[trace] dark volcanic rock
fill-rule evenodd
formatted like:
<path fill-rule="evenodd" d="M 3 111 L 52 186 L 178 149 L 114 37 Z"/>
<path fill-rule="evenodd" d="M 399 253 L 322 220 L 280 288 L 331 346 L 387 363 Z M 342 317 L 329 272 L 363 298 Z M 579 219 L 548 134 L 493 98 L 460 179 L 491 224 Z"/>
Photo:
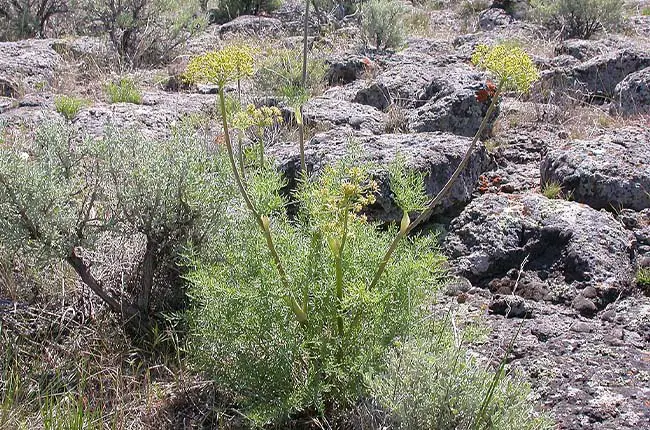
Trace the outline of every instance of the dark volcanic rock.
<path fill-rule="evenodd" d="M 0 87 L 6 87 L 0 90 L 5 96 L 16 97 L 19 92 L 17 87 L 26 90 L 42 89 L 52 84 L 53 79 L 63 63 L 62 57 L 51 47 L 55 41 L 51 40 L 43 40 L 31 39 L 15 42 L 0 42 Z"/>
<path fill-rule="evenodd" d="M 529 278 L 522 285 L 528 296 L 535 299 L 543 298 L 557 302 L 570 303 L 577 295 L 576 291 L 590 289 L 582 295 L 595 296 L 594 300 L 599 308 L 616 299 L 618 295 L 629 291 L 635 274 L 632 259 L 634 238 L 611 214 L 594 210 L 581 204 L 559 200 L 550 200 L 538 194 L 508 195 L 486 194 L 474 200 L 452 223 L 444 245 L 455 271 L 476 283 L 485 285 L 494 279 L 506 275 L 513 280 L 518 278 L 518 269 L 523 263 L 524 279 Z M 513 288 L 514 281 L 509 285 L 502 280 L 497 288 Z M 510 293 L 501 289 L 500 293 Z M 524 293 L 518 289 L 515 293 Z"/>
<path fill-rule="evenodd" d="M 626 49 L 616 50 L 597 56 L 573 68 L 571 72 L 571 76 L 584 85 L 586 90 L 593 95 L 608 97 L 613 97 L 615 94 L 615 87 L 629 75 L 640 70 L 650 66 L 650 53 L 642 50 L 628 48 Z"/>
<path fill-rule="evenodd" d="M 373 107 L 356 103 L 349 102 L 344 100 L 320 97 L 311 99 L 303 106 L 303 113 L 306 123 L 333 128 L 337 126 L 348 126 L 357 130 L 368 130 L 376 134 L 383 132 L 386 114 Z"/>
<path fill-rule="evenodd" d="M 645 114 L 650 113 L 650 66 L 637 72 L 630 74 L 615 87 L 615 103 L 612 107 L 612 112 L 624 115 Z"/>
<path fill-rule="evenodd" d="M 597 56 L 601 55 L 612 50 L 612 47 L 607 45 L 604 41 L 596 40 L 574 39 L 566 39 L 556 47 L 555 52 L 558 56 L 564 54 L 569 55 L 581 61 L 585 61 Z"/>
<path fill-rule="evenodd" d="M 479 28 L 484 31 L 488 31 L 493 29 L 497 27 L 504 27 L 508 25 L 513 21 L 513 17 L 507 13 L 504 9 L 498 8 L 489 8 L 484 10 L 479 13 Z"/>
<path fill-rule="evenodd" d="M 386 166 L 395 159 L 396 154 L 405 156 L 408 167 L 426 173 L 425 183 L 427 193 L 432 196 L 441 189 L 458 165 L 470 143 L 470 139 L 445 133 L 389 134 L 377 135 L 355 132 L 349 129 L 335 129 L 325 133 L 318 134 L 307 143 L 305 149 L 307 168 L 317 174 L 325 165 L 333 163 L 348 153 L 351 145 L 356 145 L 362 161 L 372 163 L 376 166 L 377 176 L 381 189 L 377 202 L 370 210 L 372 217 L 384 220 L 393 220 L 401 218 L 401 214 L 393 202 L 385 176 Z M 479 146 L 471 158 L 469 164 L 451 191 L 439 206 L 436 214 L 456 210 L 469 201 L 479 175 L 490 166 L 490 159 L 483 146 Z M 276 145 L 269 148 L 269 154 L 275 157 L 281 169 L 290 181 L 294 181 L 299 167 L 299 151 L 295 142 L 285 145 Z"/>
<path fill-rule="evenodd" d="M 534 303 L 534 319 L 524 320 L 504 317 L 496 313 L 489 313 L 485 320 L 492 330 L 489 339 L 482 344 L 470 346 L 485 357 L 491 357 L 492 364 L 496 366 L 516 333 L 514 348 L 508 360 L 507 371 L 527 378 L 533 386 L 535 399 L 556 420 L 558 429 L 573 430 L 599 430 L 646 429 L 650 420 L 650 386 L 647 381 L 650 376 L 650 335 L 650 297 L 625 297 L 607 306 L 602 319 L 588 319 L 559 305 L 550 304 L 546 302 Z M 493 301 L 489 298 L 470 294 L 465 305 L 469 314 L 480 313 Z M 446 305 L 455 309 L 459 306 L 455 301 Z M 445 301 L 452 302 L 453 298 L 443 297 Z"/>
<path fill-rule="evenodd" d="M 411 116 L 410 129 L 415 132 L 436 131 L 445 131 L 464 136 L 474 136 L 478 130 L 481 122 L 486 113 L 489 106 L 489 101 L 482 102 L 478 101 L 476 95 L 477 91 L 482 88 L 486 81 L 485 75 L 465 65 L 459 65 L 436 69 L 431 71 L 432 78 L 424 94 L 425 104 L 417 109 Z M 498 112 L 490 118 L 489 128 L 496 119 Z"/>
<path fill-rule="evenodd" d="M 411 110 L 409 128 L 415 132 L 444 131 L 465 136 L 473 136 L 479 128 L 480 123 L 488 108 L 488 103 L 481 103 L 476 98 L 476 93 L 486 83 L 486 76 L 465 64 L 455 64 L 442 67 L 432 60 L 426 60 L 421 57 L 419 61 L 408 55 L 404 60 L 381 74 L 369 84 L 359 89 L 352 101 L 368 105 L 384 110 L 393 104 Z"/>
<path fill-rule="evenodd" d="M 194 114 L 202 112 L 207 113 L 214 107 L 214 96 L 195 94 L 172 94 L 163 92 L 143 94 L 144 104 L 140 105 L 128 103 L 106 104 L 97 104 L 82 109 L 72 123 L 85 133 L 97 136 L 103 135 L 104 129 L 108 126 L 119 128 L 135 128 L 141 131 L 146 136 L 161 138 L 170 135 L 172 126 L 180 124 L 178 123 L 185 115 Z"/>
<path fill-rule="evenodd" d="M 650 130 L 632 127 L 612 131 L 591 140 L 573 140 L 561 147 L 548 152 L 541 165 L 541 176 L 542 184 L 552 181 L 560 182 L 564 192 L 571 192 L 572 198 L 598 209 L 603 208 L 610 210 L 624 208 L 630 208 L 638 211 L 650 207 L 650 166 L 647 161 L 650 153 Z"/>
<path fill-rule="evenodd" d="M 325 75 L 325 79 L 330 85 L 345 84 L 351 83 L 360 77 L 371 63 L 367 59 L 364 63 L 364 57 L 355 55 L 341 58 L 333 59 L 329 61 L 329 67 Z"/>

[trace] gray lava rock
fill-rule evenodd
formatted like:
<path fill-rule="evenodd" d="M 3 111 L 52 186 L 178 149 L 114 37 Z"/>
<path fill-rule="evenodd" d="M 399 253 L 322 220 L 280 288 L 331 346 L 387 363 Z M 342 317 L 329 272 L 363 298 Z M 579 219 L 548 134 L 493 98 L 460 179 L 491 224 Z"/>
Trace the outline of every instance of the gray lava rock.
<path fill-rule="evenodd" d="M 602 41 L 598 40 L 572 39 L 567 39 L 562 42 L 556 47 L 555 52 L 558 55 L 567 54 L 581 61 L 586 61 L 592 58 L 603 54 L 613 49 Z"/>
<path fill-rule="evenodd" d="M 479 13 L 479 28 L 484 31 L 492 30 L 497 27 L 504 27 L 510 24 L 514 20 L 512 16 L 503 9 L 499 8 L 489 8 L 484 10 Z"/>
<path fill-rule="evenodd" d="M 478 130 L 489 106 L 489 101 L 481 102 L 477 100 L 476 93 L 486 81 L 485 76 L 465 65 L 458 65 L 432 70 L 432 78 L 422 98 L 428 101 L 411 114 L 410 129 L 415 132 L 444 131 L 468 137 L 474 136 Z M 488 122 L 488 132 L 498 115 L 498 108 Z"/>
<path fill-rule="evenodd" d="M 27 90 L 43 89 L 51 84 L 57 72 L 64 62 L 61 57 L 52 47 L 54 40 L 44 40 L 31 39 L 15 42 L 0 42 L 0 92 L 9 97 L 15 97 L 19 94 L 18 87 Z"/>
<path fill-rule="evenodd" d="M 416 108 L 423 105 L 443 89 L 448 93 L 453 91 L 453 84 L 464 84 L 476 87 L 481 82 L 485 82 L 485 75 L 465 65 L 458 64 L 451 70 L 445 66 L 449 65 L 449 58 L 434 58 L 414 51 L 395 55 L 385 61 L 387 69 L 378 75 L 376 79 L 357 93 L 354 101 L 370 105 L 382 110 L 394 103 L 404 108 Z M 445 85 L 446 79 L 450 82 Z"/>
<path fill-rule="evenodd" d="M 127 103 L 107 104 L 97 104 L 82 109 L 73 121 L 74 125 L 84 132 L 94 136 L 102 136 L 107 125 L 119 128 L 134 128 L 140 130 L 144 135 L 160 138 L 170 135 L 172 126 L 180 121 L 184 115 L 200 112 L 209 112 L 214 106 L 214 96 L 195 94 L 147 93 L 143 97 L 146 104 L 139 105 Z"/>
<path fill-rule="evenodd" d="M 384 129 L 384 123 L 386 114 L 370 106 L 350 102 L 343 100 L 319 97 L 310 100 L 303 106 L 303 114 L 306 122 L 318 126 L 326 126 L 329 128 L 333 128 L 337 126 L 348 126 L 357 130 L 368 130 L 376 134 L 382 133 Z"/>
<path fill-rule="evenodd" d="M 612 131 L 591 140 L 573 140 L 559 148 L 549 151 L 541 164 L 541 178 L 542 184 L 553 181 L 560 183 L 564 192 L 571 192 L 573 199 L 599 209 L 629 208 L 639 211 L 650 206 L 650 166 L 647 161 L 650 150 L 650 130 L 630 127 Z"/>
<path fill-rule="evenodd" d="M 424 60 L 416 61 L 409 55 L 401 62 L 381 74 L 370 84 L 357 91 L 352 101 L 373 106 L 383 111 L 394 103 L 402 108 L 412 110 L 409 114 L 410 123 L 409 127 L 412 132 L 444 131 L 464 136 L 472 136 L 476 133 L 490 103 L 480 102 L 476 99 L 476 92 L 481 89 L 486 81 L 486 76 L 465 64 L 455 64 L 442 67 L 434 61 Z M 496 119 L 496 113 L 492 120 Z"/>
<path fill-rule="evenodd" d="M 355 55 L 342 58 L 333 59 L 328 62 L 329 67 L 325 75 L 325 79 L 330 85 L 345 84 L 351 83 L 360 77 L 368 67 L 364 61 L 364 57 Z"/>
<path fill-rule="evenodd" d="M 469 138 L 443 133 L 394 134 L 373 135 L 369 132 L 355 132 L 349 129 L 336 129 L 316 135 L 305 145 L 305 155 L 308 170 L 318 173 L 327 165 L 335 162 L 347 154 L 351 144 L 357 146 L 362 162 L 368 162 L 376 166 L 376 176 L 381 188 L 376 204 L 369 208 L 368 216 L 385 221 L 399 219 L 402 215 L 393 201 L 385 173 L 387 165 L 392 162 L 397 154 L 405 156 L 408 167 L 425 173 L 426 192 L 430 195 L 436 194 L 444 185 L 460 162 L 470 142 Z M 479 175 L 490 166 L 490 158 L 483 146 L 479 146 L 472 156 L 468 165 L 451 191 L 438 207 L 436 214 L 452 212 L 457 210 L 469 201 Z M 299 150 L 295 142 L 285 145 L 276 145 L 269 147 L 268 153 L 276 159 L 280 169 L 290 181 L 290 185 L 295 181 L 299 167 Z"/>
<path fill-rule="evenodd" d="M 517 269 L 528 255 L 528 260 L 524 266 L 524 276 L 535 280 L 534 289 L 528 289 L 531 299 L 536 295 L 556 302 L 569 303 L 575 298 L 577 290 L 593 287 L 596 292 L 598 307 L 602 307 L 630 289 L 634 275 L 632 260 L 634 238 L 611 214 L 594 210 L 578 203 L 559 200 L 550 200 L 538 194 L 509 195 L 495 194 L 486 194 L 472 201 L 451 224 L 449 233 L 443 245 L 457 273 L 470 279 L 474 285 L 483 285 L 506 274 L 513 279 L 517 278 Z"/>
<path fill-rule="evenodd" d="M 490 312 L 510 318 L 531 318 L 533 310 L 522 297 L 514 295 L 505 295 L 507 296 L 495 295 L 489 305 Z"/>
<path fill-rule="evenodd" d="M 581 83 L 590 94 L 598 96 L 611 97 L 615 96 L 615 89 L 618 84 L 631 74 L 645 68 L 650 67 L 650 52 L 638 49 L 626 48 L 605 53 L 591 59 L 575 67 L 571 71 L 571 76 Z"/>
<path fill-rule="evenodd" d="M 624 115 L 645 114 L 650 113 L 650 66 L 637 72 L 630 74 L 615 87 L 615 104 L 612 108 L 612 112 Z"/>

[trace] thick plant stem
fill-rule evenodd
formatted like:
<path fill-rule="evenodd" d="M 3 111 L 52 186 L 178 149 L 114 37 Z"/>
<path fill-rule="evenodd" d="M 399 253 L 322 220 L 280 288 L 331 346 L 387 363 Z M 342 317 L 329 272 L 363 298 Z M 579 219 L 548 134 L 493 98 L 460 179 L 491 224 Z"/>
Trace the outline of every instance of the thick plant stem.
<path fill-rule="evenodd" d="M 241 176 L 245 181 L 245 170 L 243 152 L 242 132 L 240 129 L 237 133 L 238 141 L 238 156 L 239 168 L 241 172 Z"/>
<path fill-rule="evenodd" d="M 428 202 L 425 210 L 419 214 L 419 216 L 404 229 L 400 229 L 400 231 L 394 239 L 385 254 L 369 287 L 370 290 L 376 287 L 400 240 L 404 237 L 420 224 L 428 219 L 435 208 L 451 189 L 469 162 L 480 137 L 487 126 L 489 119 L 493 113 L 504 84 L 506 80 L 502 80 L 492 98 L 491 102 L 479 128 L 460 163 L 447 182 L 434 198 Z"/>
<path fill-rule="evenodd" d="M 289 282 L 281 260 L 274 245 L 270 231 L 269 221 L 267 217 L 262 217 L 256 209 L 246 190 L 238 171 L 233 149 L 229 134 L 229 128 L 227 123 L 226 114 L 222 115 L 222 124 L 224 131 L 224 139 L 233 175 L 238 189 L 247 207 L 253 215 L 258 225 L 262 230 L 266 240 L 269 251 L 274 262 L 282 283 L 285 288 L 286 294 L 283 299 L 287 305 L 295 315 L 298 322 L 302 325 L 306 324 L 307 316 L 305 312 L 295 299 L 291 291 Z M 219 87 L 219 97 L 221 109 L 225 113 L 225 97 L 223 86 Z"/>
<path fill-rule="evenodd" d="M 303 48 L 302 69 L 301 84 L 303 91 L 306 91 L 307 71 L 308 40 L 309 18 L 309 8 L 310 0 L 305 0 L 305 10 L 303 34 Z M 305 135 L 304 124 L 302 118 L 302 112 L 298 112 L 301 118 L 298 123 L 299 127 L 299 139 L 300 161 L 300 167 L 302 172 L 306 172 L 306 168 L 304 146 Z M 302 110 L 302 106 L 298 106 L 297 110 Z"/>
<path fill-rule="evenodd" d="M 344 324 L 342 312 L 343 292 L 343 270 L 342 259 L 347 236 L 348 222 L 349 214 L 347 206 L 345 209 L 345 213 L 343 229 L 343 234 L 335 256 L 336 287 L 336 294 L 338 303 L 337 322 L 338 335 L 343 339 L 344 333 Z"/>
<path fill-rule="evenodd" d="M 306 172 L 306 168 L 304 144 L 304 125 L 301 120 L 299 124 L 299 137 L 300 159 L 300 168 L 302 172 Z M 297 108 L 302 110 L 302 107 Z"/>
<path fill-rule="evenodd" d="M 263 169 L 264 167 L 264 142 L 263 137 L 264 139 L 264 133 L 262 128 L 260 128 L 259 135 L 259 140 L 260 160 L 260 168 Z"/>

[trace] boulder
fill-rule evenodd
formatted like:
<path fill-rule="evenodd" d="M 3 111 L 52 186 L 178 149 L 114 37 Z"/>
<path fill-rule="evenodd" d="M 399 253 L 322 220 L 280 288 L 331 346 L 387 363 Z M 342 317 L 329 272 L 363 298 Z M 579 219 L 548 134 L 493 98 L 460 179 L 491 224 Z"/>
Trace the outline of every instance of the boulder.
<path fill-rule="evenodd" d="M 551 200 L 539 194 L 506 195 L 502 194 L 485 194 L 471 202 L 452 223 L 443 244 L 455 271 L 471 280 L 473 284 L 488 287 L 498 294 L 516 294 L 528 299 L 579 304 L 583 313 L 589 313 L 587 300 L 600 309 L 630 289 L 635 272 L 632 262 L 634 238 L 611 214 L 578 203 L 561 200 Z"/>
<path fill-rule="evenodd" d="M 353 99 L 357 103 L 366 104 L 384 110 L 393 104 L 412 111 L 409 115 L 411 132 L 445 131 L 464 136 L 474 136 L 490 103 L 480 102 L 476 99 L 476 92 L 481 89 L 486 81 L 486 75 L 464 64 L 457 64 L 446 66 L 438 66 L 436 62 L 427 60 L 400 63 L 380 74 L 374 81 L 358 90 Z"/>
<path fill-rule="evenodd" d="M 128 103 L 105 104 L 99 103 L 82 109 L 73 121 L 74 125 L 84 132 L 96 136 L 102 136 L 107 125 L 119 128 L 135 128 L 150 137 L 161 138 L 169 135 L 173 125 L 178 123 L 184 116 L 201 112 L 209 112 L 214 106 L 214 96 L 195 94 L 171 94 L 163 93 L 145 93 L 143 97 L 144 104 L 140 105 Z"/>
<path fill-rule="evenodd" d="M 479 101 L 476 95 L 478 90 L 482 89 L 486 81 L 485 75 L 465 65 L 458 65 L 438 68 L 431 71 L 432 78 L 424 94 L 425 104 L 414 111 L 410 117 L 410 129 L 415 132 L 443 131 L 470 137 L 475 135 L 488 109 L 490 101 Z M 487 130 L 488 132 L 498 116 L 498 108 L 490 119 Z"/>
<path fill-rule="evenodd" d="M 560 43 L 555 49 L 556 55 L 569 55 L 581 61 L 586 61 L 597 56 L 604 54 L 611 51 L 612 47 L 607 45 L 604 41 L 598 40 L 572 39 L 567 39 Z"/>
<path fill-rule="evenodd" d="M 599 55 L 573 68 L 570 74 L 574 79 L 584 86 L 584 88 L 590 95 L 610 98 L 614 96 L 616 86 L 629 75 L 642 69 L 650 67 L 650 52 L 639 49 L 626 48 L 612 51 Z"/>
<path fill-rule="evenodd" d="M 394 55 L 381 62 L 387 68 L 375 78 L 359 90 L 354 98 L 355 102 L 369 105 L 383 110 L 394 103 L 404 108 L 415 108 L 424 104 L 431 96 L 426 92 L 435 74 L 445 76 L 442 67 L 446 64 L 444 60 L 437 59 L 417 52 L 409 52 Z"/>
<path fill-rule="evenodd" d="M 570 193 L 573 199 L 599 209 L 618 210 L 622 208 L 630 208 L 638 211 L 650 207 L 650 166 L 647 161 L 650 150 L 650 130 L 638 127 L 630 127 L 613 131 L 590 140 L 572 140 L 560 147 L 549 151 L 541 162 L 541 183 L 556 182 L 561 185 L 564 193 Z"/>
<path fill-rule="evenodd" d="M 531 8 L 530 0 L 494 0 L 492 4 L 491 8 L 500 8 L 504 10 L 516 20 L 522 20 L 527 17 L 528 13 Z"/>
<path fill-rule="evenodd" d="M 479 28 L 484 31 L 488 31 L 498 27 L 504 27 L 508 25 L 513 21 L 513 17 L 505 10 L 501 8 L 489 8 L 484 10 L 479 13 Z"/>
<path fill-rule="evenodd" d="M 633 232 L 637 243 L 637 254 L 639 266 L 644 267 L 650 267 L 650 209 L 645 209 L 639 212 L 634 211 L 630 209 L 623 209 L 618 214 L 618 218 L 625 226 L 629 230 Z"/>
<path fill-rule="evenodd" d="M 433 196 L 442 188 L 458 165 L 470 143 L 470 139 L 446 133 L 388 134 L 374 135 L 369 132 L 354 132 L 349 129 L 335 129 L 315 136 L 305 145 L 305 157 L 308 170 L 318 174 L 326 165 L 334 163 L 349 153 L 353 145 L 360 156 L 360 162 L 369 162 L 375 167 L 376 177 L 380 185 L 380 192 L 375 205 L 369 209 L 369 215 L 373 218 L 385 221 L 400 219 L 401 214 L 393 201 L 386 175 L 386 168 L 398 154 L 404 156 L 408 167 L 425 173 L 426 194 Z M 435 214 L 447 214 L 456 212 L 470 200 L 479 175 L 491 166 L 491 161 L 484 147 L 480 145 L 471 158 L 467 167 L 460 176 L 458 181 L 436 210 Z M 279 168 L 289 180 L 291 187 L 295 182 L 299 168 L 299 148 L 294 142 L 286 145 L 274 145 L 269 148 L 268 153 L 275 158 Z"/>
<path fill-rule="evenodd" d="M 354 55 L 333 59 L 328 62 L 328 69 L 325 75 L 325 80 L 331 85 L 349 84 L 359 78 L 368 68 L 372 67 L 371 61 L 365 57 Z"/>
<path fill-rule="evenodd" d="M 16 42 L 0 42 L 0 92 L 11 97 L 15 97 L 20 93 L 19 88 L 26 92 L 45 88 L 51 85 L 56 75 L 63 63 L 63 59 L 52 47 L 54 41 L 48 40 L 29 39 Z"/>
<path fill-rule="evenodd" d="M 333 128 L 337 126 L 346 126 L 356 130 L 368 130 L 378 135 L 384 131 L 386 114 L 373 107 L 343 100 L 320 97 L 311 99 L 303 106 L 303 113 L 306 123 L 329 128 Z"/>
<path fill-rule="evenodd" d="M 650 113 L 650 66 L 639 71 L 629 75 L 615 87 L 615 103 L 612 107 L 612 113 L 618 113 L 624 115 L 646 114 Z"/>

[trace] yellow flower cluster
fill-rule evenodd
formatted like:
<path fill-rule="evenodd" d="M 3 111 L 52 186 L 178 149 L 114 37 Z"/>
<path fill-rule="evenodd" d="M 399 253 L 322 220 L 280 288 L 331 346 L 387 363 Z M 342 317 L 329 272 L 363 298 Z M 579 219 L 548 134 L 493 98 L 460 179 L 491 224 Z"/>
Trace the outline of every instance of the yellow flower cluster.
<path fill-rule="evenodd" d="M 192 58 L 187 66 L 184 76 L 188 82 L 214 84 L 222 87 L 229 83 L 253 75 L 253 50 L 245 46 L 232 45 L 224 48 L 218 51 L 212 51 Z"/>
<path fill-rule="evenodd" d="M 234 116 L 232 121 L 233 127 L 240 130 L 244 130 L 253 126 L 261 128 L 269 127 L 278 122 L 282 121 L 281 111 L 276 107 L 270 107 L 264 106 L 257 109 L 253 104 L 249 104 L 246 108 L 237 112 Z"/>
<path fill-rule="evenodd" d="M 509 44 L 502 44 L 491 47 L 482 44 L 477 46 L 472 57 L 472 63 L 479 67 L 487 70 L 491 72 L 497 77 L 499 81 L 504 83 L 504 88 L 525 93 L 529 91 L 533 83 L 540 78 L 539 71 L 528 54 L 520 48 Z"/>
<path fill-rule="evenodd" d="M 352 219 L 364 219 L 357 215 L 364 207 L 374 204 L 376 200 L 375 194 L 379 189 L 377 182 L 369 179 L 368 173 L 360 167 L 352 167 L 346 170 L 343 178 L 334 173 L 334 168 L 329 166 L 322 176 L 322 184 L 316 191 L 317 196 L 315 200 L 320 202 L 321 208 L 317 210 L 321 230 L 328 236 L 339 236 L 342 232 L 344 218 L 351 215 Z"/>

